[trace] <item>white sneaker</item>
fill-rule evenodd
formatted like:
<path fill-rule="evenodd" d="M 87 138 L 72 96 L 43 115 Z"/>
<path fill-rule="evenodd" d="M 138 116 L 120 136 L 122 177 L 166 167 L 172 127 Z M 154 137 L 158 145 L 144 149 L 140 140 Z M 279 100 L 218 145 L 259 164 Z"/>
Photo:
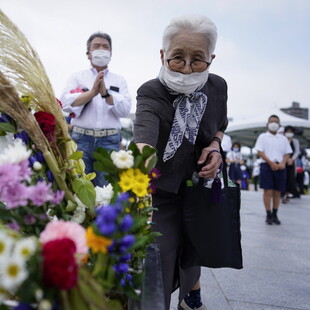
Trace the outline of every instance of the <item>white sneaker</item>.
<path fill-rule="evenodd" d="M 198 308 L 192 308 L 187 305 L 184 299 L 183 299 L 179 305 L 179 310 L 207 310 L 206 306 L 202 304 L 203 305 Z"/>

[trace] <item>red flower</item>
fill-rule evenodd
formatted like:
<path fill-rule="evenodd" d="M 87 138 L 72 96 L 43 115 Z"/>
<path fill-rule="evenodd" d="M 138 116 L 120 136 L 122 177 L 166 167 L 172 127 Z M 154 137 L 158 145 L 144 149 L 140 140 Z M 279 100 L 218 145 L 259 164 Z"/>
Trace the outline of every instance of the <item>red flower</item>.
<path fill-rule="evenodd" d="M 74 256 L 76 249 L 74 242 L 71 239 L 65 238 L 51 241 L 44 244 L 42 252 L 43 260 L 43 279 L 46 284 L 63 290 L 67 290 L 77 285 L 77 281 L 78 269 Z"/>
<path fill-rule="evenodd" d="M 34 115 L 41 129 L 48 140 L 49 141 L 55 140 L 54 139 L 54 134 L 56 126 L 55 118 L 54 115 L 43 111 L 39 111 L 39 112 L 34 113 Z"/>

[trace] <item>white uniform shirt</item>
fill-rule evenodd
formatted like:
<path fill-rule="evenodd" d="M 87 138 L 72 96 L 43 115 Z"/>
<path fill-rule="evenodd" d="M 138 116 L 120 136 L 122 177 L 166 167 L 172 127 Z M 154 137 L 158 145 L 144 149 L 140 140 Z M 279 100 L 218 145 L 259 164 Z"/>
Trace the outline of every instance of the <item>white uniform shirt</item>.
<path fill-rule="evenodd" d="M 98 129 L 121 128 L 121 124 L 119 118 L 126 117 L 129 115 L 131 107 L 131 99 L 125 79 L 119 75 L 113 73 L 106 69 L 104 71 L 104 80 L 107 90 L 113 97 L 113 105 L 108 105 L 105 101 L 105 99 L 101 97 L 100 93 L 92 99 L 88 105 L 83 109 L 84 106 L 71 106 L 74 101 L 81 93 L 71 93 L 72 90 L 86 88 L 91 90 L 98 73 L 94 67 L 86 70 L 75 73 L 69 78 L 60 98 L 63 105 L 64 112 L 75 114 L 75 118 L 71 119 L 71 124 L 84 128 L 91 129 Z M 113 87 L 118 88 L 118 91 L 113 90 Z M 110 88 L 112 85 L 112 91 Z"/>
<path fill-rule="evenodd" d="M 240 161 L 244 158 L 242 158 L 242 153 L 240 151 L 236 152 L 232 150 L 233 151 L 229 151 L 226 155 L 226 159 L 227 158 L 230 160 L 237 160 L 237 164 L 238 162 L 240 165 Z"/>
<path fill-rule="evenodd" d="M 274 162 L 281 162 L 283 159 L 284 155 L 292 153 L 292 149 L 287 138 L 283 135 L 278 133 L 274 135 L 272 134 L 268 131 L 259 135 L 258 139 L 256 141 L 254 148 L 258 151 L 263 152 L 268 158 L 269 159 Z M 262 158 L 261 161 L 265 163 L 265 162 Z"/>

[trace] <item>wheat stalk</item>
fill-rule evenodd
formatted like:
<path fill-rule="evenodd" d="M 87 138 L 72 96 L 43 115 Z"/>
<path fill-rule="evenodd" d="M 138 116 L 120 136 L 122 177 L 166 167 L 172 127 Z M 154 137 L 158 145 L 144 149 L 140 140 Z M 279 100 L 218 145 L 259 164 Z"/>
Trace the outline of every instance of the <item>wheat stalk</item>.
<path fill-rule="evenodd" d="M 0 69 L 11 82 L 20 94 L 24 95 L 28 95 L 31 97 L 30 106 L 34 111 L 44 111 L 54 115 L 56 120 L 56 136 L 65 139 L 70 139 L 66 122 L 62 113 L 60 106 L 55 97 L 54 92 L 43 65 L 37 53 L 32 47 L 26 37 L 10 19 L 0 9 Z"/>
<path fill-rule="evenodd" d="M 0 70 L 0 111 L 4 112 L 14 119 L 21 128 L 25 130 L 38 149 L 42 152 L 45 159 L 52 173 L 59 188 L 65 192 L 65 196 L 66 200 L 70 200 L 74 202 L 75 200 L 65 181 L 65 179 L 62 175 L 55 158 L 49 149 L 49 144 L 37 122 L 33 115 L 27 108 L 20 99 L 15 89 L 6 78 Z"/>

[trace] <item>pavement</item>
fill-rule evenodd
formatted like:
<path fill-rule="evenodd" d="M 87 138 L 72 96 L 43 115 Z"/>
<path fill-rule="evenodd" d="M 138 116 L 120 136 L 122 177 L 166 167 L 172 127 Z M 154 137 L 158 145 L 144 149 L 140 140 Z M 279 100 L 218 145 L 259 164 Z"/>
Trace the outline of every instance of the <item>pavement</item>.
<path fill-rule="evenodd" d="M 310 195 L 302 195 L 300 199 L 291 199 L 289 203 L 280 205 L 278 216 L 281 221 L 281 225 L 266 225 L 265 220 L 265 212 L 262 200 L 263 191 L 241 191 L 241 220 L 242 244 L 244 268 L 240 270 L 225 268 L 218 269 L 202 268 L 201 285 L 202 300 L 208 310 L 310 310 Z M 177 310 L 178 292 L 175 292 L 172 297 L 170 310 Z"/>

